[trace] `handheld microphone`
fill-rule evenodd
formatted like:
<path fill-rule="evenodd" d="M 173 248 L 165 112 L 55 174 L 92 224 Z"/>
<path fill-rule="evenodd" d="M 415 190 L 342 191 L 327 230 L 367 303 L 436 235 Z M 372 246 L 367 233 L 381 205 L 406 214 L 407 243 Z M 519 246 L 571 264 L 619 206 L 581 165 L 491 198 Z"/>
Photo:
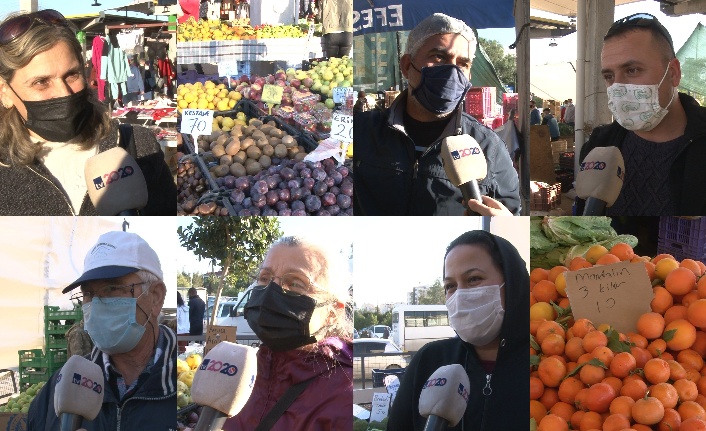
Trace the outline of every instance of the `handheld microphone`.
<path fill-rule="evenodd" d="M 451 182 L 461 190 L 464 199 L 467 204 L 470 199 L 475 199 L 481 201 L 481 195 L 477 180 L 487 177 L 487 162 L 483 153 L 477 141 L 472 137 L 468 135 L 455 135 L 442 139 L 441 150 L 442 162 L 447 176 Z"/>
<path fill-rule="evenodd" d="M 583 215 L 605 215 L 605 208 L 613 205 L 618 197 L 623 185 L 625 170 L 624 160 L 619 149 L 613 145 L 608 147 L 597 147 L 590 151 L 581 164 L 576 177 L 575 189 L 578 197 L 586 200 Z"/>
<path fill-rule="evenodd" d="M 81 426 L 83 420 L 94 420 L 101 409 L 104 397 L 103 391 L 104 376 L 100 366 L 78 355 L 74 355 L 69 358 L 58 374 L 54 397 L 54 408 L 61 421 L 60 431 L 77 431 Z"/>
<path fill-rule="evenodd" d="M 136 210 L 146 206 L 148 199 L 147 185 L 144 176 L 135 159 L 122 148 L 116 147 L 91 157 L 87 161 L 85 167 L 85 178 L 89 196 L 99 215 L 109 216 L 118 215 L 137 215 Z"/>
<path fill-rule="evenodd" d="M 419 414 L 427 419 L 424 431 L 442 431 L 449 427 L 456 426 L 461 420 L 467 407 L 470 383 L 464 368 L 459 363 L 440 367 L 433 373 L 425 383 L 422 389 L 419 400 Z"/>
<path fill-rule="evenodd" d="M 229 342 L 223 341 L 214 346 L 205 357 L 194 376 L 191 390 L 192 402 L 205 406 L 193 431 L 209 431 L 221 430 L 226 419 L 239 413 L 251 395 L 254 385 L 257 369 L 256 349 L 250 347 Z"/>

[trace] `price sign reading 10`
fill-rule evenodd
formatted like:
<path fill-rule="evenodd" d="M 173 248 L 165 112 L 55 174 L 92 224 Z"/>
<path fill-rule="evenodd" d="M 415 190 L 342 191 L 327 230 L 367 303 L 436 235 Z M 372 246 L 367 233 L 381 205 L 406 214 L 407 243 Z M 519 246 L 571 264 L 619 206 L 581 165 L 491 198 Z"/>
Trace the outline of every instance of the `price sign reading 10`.
<path fill-rule="evenodd" d="M 330 136 L 331 138 L 339 140 L 341 142 L 353 142 L 353 116 L 334 112 L 332 118 L 332 122 Z"/>

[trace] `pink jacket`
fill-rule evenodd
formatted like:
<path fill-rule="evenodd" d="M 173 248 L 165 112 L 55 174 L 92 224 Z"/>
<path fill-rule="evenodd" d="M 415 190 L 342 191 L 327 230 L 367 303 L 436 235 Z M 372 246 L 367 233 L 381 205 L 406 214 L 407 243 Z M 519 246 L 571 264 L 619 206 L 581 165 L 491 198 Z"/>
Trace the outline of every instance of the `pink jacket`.
<path fill-rule="evenodd" d="M 289 387 L 312 377 L 316 377 L 273 426 L 272 431 L 323 431 L 351 429 L 353 420 L 352 413 L 352 343 L 336 338 L 329 338 L 318 343 L 318 351 L 314 353 L 296 349 L 282 352 L 274 352 L 264 345 L 260 347 L 257 355 L 258 361 L 257 369 L 258 373 L 252 395 L 240 413 L 224 423 L 223 431 L 253 431 Z"/>

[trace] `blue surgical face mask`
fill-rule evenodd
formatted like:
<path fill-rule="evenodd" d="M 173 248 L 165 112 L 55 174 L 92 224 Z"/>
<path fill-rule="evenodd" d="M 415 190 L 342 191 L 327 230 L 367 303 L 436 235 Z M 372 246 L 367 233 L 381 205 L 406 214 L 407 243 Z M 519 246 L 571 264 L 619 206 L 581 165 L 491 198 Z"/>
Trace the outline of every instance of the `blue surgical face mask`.
<path fill-rule="evenodd" d="M 421 73 L 421 79 L 418 87 L 413 89 L 412 93 L 424 108 L 433 113 L 438 114 L 442 114 L 450 112 L 454 110 L 462 100 L 471 87 L 471 84 L 460 67 L 452 64 L 446 64 L 428 67 L 423 67 L 420 72 L 413 64 L 411 66 L 416 70 Z"/>
<path fill-rule="evenodd" d="M 97 347 L 102 351 L 111 354 L 124 353 L 133 350 L 144 334 L 146 325 L 149 320 L 149 316 L 144 325 L 140 325 L 136 320 L 137 298 L 104 298 L 94 297 L 91 302 L 82 305 L 84 317 L 84 327 Z"/>

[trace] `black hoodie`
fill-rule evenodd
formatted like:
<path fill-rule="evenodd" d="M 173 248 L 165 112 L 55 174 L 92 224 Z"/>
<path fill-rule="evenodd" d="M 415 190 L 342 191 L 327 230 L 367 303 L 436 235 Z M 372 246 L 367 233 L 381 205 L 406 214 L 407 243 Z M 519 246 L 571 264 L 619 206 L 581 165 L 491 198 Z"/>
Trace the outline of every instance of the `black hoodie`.
<path fill-rule="evenodd" d="M 497 245 L 503 260 L 503 273 L 505 281 L 505 312 L 500 337 L 500 346 L 493 374 L 487 374 L 481 365 L 473 346 L 463 341 L 458 337 L 429 343 L 417 352 L 405 372 L 389 416 L 387 431 L 422 431 L 426 421 L 418 412 L 418 402 L 422 387 L 432 373 L 442 366 L 452 364 L 463 364 L 469 378 L 470 384 L 468 405 L 463 418 L 456 427 L 448 427 L 448 431 L 523 431 L 528 429 L 529 411 L 529 277 L 525 263 L 513 245 L 506 240 L 488 233 Z M 483 395 L 487 383 L 492 391 L 489 395 Z"/>

